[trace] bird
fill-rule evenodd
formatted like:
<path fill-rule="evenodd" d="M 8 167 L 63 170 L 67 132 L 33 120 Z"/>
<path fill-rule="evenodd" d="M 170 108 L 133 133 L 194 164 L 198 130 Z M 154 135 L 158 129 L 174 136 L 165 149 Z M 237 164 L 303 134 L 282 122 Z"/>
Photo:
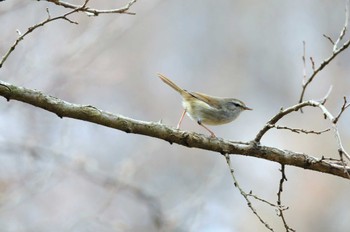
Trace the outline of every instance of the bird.
<path fill-rule="evenodd" d="M 158 77 L 165 83 L 175 90 L 182 96 L 182 105 L 184 109 L 176 128 L 180 129 L 181 124 L 186 113 L 192 120 L 196 121 L 196 122 L 210 133 L 211 137 L 216 137 L 215 133 L 205 125 L 220 125 L 232 122 L 234 120 L 240 115 L 240 113 L 246 110 L 252 110 L 251 108 L 247 107 L 243 101 L 233 98 L 211 96 L 209 95 L 197 92 L 191 92 L 184 89 L 180 87 L 168 78 L 162 74 L 158 73 Z"/>

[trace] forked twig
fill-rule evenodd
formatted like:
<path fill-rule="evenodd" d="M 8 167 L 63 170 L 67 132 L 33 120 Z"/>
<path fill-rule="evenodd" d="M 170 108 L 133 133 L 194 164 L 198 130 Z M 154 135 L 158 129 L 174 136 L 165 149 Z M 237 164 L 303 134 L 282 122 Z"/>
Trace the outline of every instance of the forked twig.
<path fill-rule="evenodd" d="M 91 14 L 96 15 L 104 13 L 117 13 L 134 14 L 136 13 L 127 12 L 129 9 L 137 0 L 132 0 L 122 8 L 109 10 L 98 10 L 87 7 L 89 0 L 85 0 L 83 4 L 79 6 L 80 5 L 74 5 L 63 1 L 55 0 L 45 0 L 51 2 L 57 5 L 72 9 L 72 10 L 65 14 L 60 16 L 54 17 L 52 18 L 49 12 L 48 7 L 46 10 L 48 15 L 47 19 L 35 25 L 28 28 L 26 32 L 22 34 L 17 29 L 17 32 L 19 36 L 15 41 L 14 43 L 0 60 L 0 68 L 1 68 L 10 55 L 15 49 L 19 43 L 21 41 L 29 34 L 31 33 L 38 28 L 43 26 L 48 23 L 61 19 L 62 19 L 74 24 L 78 24 L 78 23 L 68 18 L 68 16 L 74 13 L 82 11 Z"/>
<path fill-rule="evenodd" d="M 100 14 L 113 14 L 117 13 L 122 14 L 128 14 L 133 15 L 137 14 L 133 12 L 128 12 L 131 6 L 137 2 L 137 0 L 131 0 L 131 1 L 127 3 L 124 7 L 113 9 L 103 10 L 90 8 L 88 7 L 81 9 L 81 11 L 83 11 L 87 13 L 90 17 L 90 15 L 97 16 Z M 75 9 L 80 8 L 79 5 L 75 5 L 70 3 L 58 0 L 45 0 L 47 1 L 63 7 L 66 8 L 71 9 Z"/>
<path fill-rule="evenodd" d="M 312 59 L 313 72 L 309 78 L 305 78 L 305 69 L 306 71 L 305 62 L 305 42 L 303 42 L 303 62 L 304 66 L 303 68 L 304 72 L 302 84 L 302 91 L 300 95 L 298 103 L 299 103 L 303 102 L 306 89 L 314 79 L 320 71 L 321 71 L 336 57 L 347 48 L 349 47 L 350 43 L 350 39 L 348 40 L 339 48 L 338 47 L 339 42 L 343 39 L 346 33 L 348 25 L 349 17 L 349 0 L 348 0 L 346 4 L 345 15 L 345 21 L 344 26 L 339 35 L 338 39 L 334 42 L 333 41 L 329 36 L 323 35 L 325 37 L 331 42 L 333 46 L 332 55 L 326 59 L 316 68 L 315 67 L 314 61 Z"/>
<path fill-rule="evenodd" d="M 277 122 L 282 118 L 290 113 L 298 111 L 307 106 L 311 106 L 315 107 L 317 106 L 311 103 L 316 101 L 305 101 L 292 106 L 285 109 L 281 108 L 279 113 L 278 113 L 269 120 L 263 128 L 259 131 L 254 140 L 255 143 L 260 143 L 261 140 L 263 136 L 266 132 L 272 128 L 274 128 Z M 324 98 L 316 102 L 318 103 L 316 104 L 323 104 L 326 102 L 331 90 L 331 87 Z"/>
<path fill-rule="evenodd" d="M 19 36 L 14 43 L 2 58 L 0 61 L 0 68 L 3 66 L 4 62 L 8 59 L 9 55 L 13 52 L 19 43 L 21 41 L 29 34 L 31 33 L 38 28 L 43 26 L 46 25 L 46 24 L 56 20 L 62 19 L 74 24 L 79 24 L 67 18 L 70 15 L 81 10 L 82 9 L 86 7 L 86 5 L 89 1 L 90 0 L 85 0 L 84 4 L 78 8 L 75 9 L 63 15 L 51 18 L 51 16 L 48 9 L 46 9 L 47 13 L 47 19 L 33 26 L 29 27 L 25 33 L 23 33 L 23 34 L 18 31 Z"/>
<path fill-rule="evenodd" d="M 343 113 L 350 105 L 350 102 L 348 105 L 347 100 L 347 99 L 344 95 L 344 102 L 340 111 L 336 117 L 334 118 L 333 123 L 334 123 L 336 124 Z"/>
<path fill-rule="evenodd" d="M 312 100 L 303 102 L 295 105 L 283 110 L 283 109 L 268 121 L 266 125 L 262 128 L 256 136 L 254 140 L 254 143 L 259 143 L 264 134 L 269 130 L 274 127 L 277 122 L 286 115 L 299 110 L 302 108 L 307 106 L 316 107 L 320 108 L 325 116 L 325 118 L 328 118 L 332 124 L 332 128 L 338 144 L 338 152 L 341 158 L 342 158 L 343 154 L 348 160 L 350 160 L 350 156 L 343 147 L 338 128 L 336 123 L 343 112 L 348 108 L 350 104 L 347 104 L 346 98 L 344 98 L 344 103 L 342 107 L 340 112 L 337 117 L 334 117 L 322 103 L 323 101 L 321 102 Z"/>
<path fill-rule="evenodd" d="M 248 197 L 249 196 L 251 196 L 245 192 L 240 186 L 234 174 L 234 171 L 232 167 L 230 158 L 229 154 L 225 154 L 226 161 L 228 166 L 230 170 L 231 176 L 234 182 L 235 187 L 237 187 L 240 193 L 245 199 L 247 203 L 248 206 L 251 210 L 257 217 L 264 226 L 271 231 L 274 231 L 262 218 L 253 206 L 251 202 Z"/>
<path fill-rule="evenodd" d="M 306 89 L 308 86 L 314 79 L 318 73 L 322 70 L 338 55 L 347 48 L 348 48 L 350 44 L 350 40 L 349 40 L 345 42 L 342 47 L 337 50 L 328 58 L 321 63 L 318 68 L 316 68 L 312 74 L 306 81 L 302 86 L 302 91 L 298 102 L 300 103 L 303 101 Z"/>
<path fill-rule="evenodd" d="M 333 48 L 333 52 L 336 52 L 337 50 L 338 45 L 339 43 L 343 38 L 344 37 L 347 30 L 349 19 L 349 0 L 346 2 L 345 11 L 345 22 L 343 28 L 340 33 L 339 37 L 338 38 L 334 44 Z"/>

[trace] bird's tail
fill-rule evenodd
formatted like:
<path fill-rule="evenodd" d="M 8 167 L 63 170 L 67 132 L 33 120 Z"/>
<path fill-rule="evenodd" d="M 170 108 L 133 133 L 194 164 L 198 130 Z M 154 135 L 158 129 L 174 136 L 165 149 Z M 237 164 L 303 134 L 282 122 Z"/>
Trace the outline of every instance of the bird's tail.
<path fill-rule="evenodd" d="M 163 75 L 158 73 L 158 77 L 165 83 L 171 87 L 182 95 L 184 91 L 185 90 L 181 88 L 173 82 L 168 78 Z"/>

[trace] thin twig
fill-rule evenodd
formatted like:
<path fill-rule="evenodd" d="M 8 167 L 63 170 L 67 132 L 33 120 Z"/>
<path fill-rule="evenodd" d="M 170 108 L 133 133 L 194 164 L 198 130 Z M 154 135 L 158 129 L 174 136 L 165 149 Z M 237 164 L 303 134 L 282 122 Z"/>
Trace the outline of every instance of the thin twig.
<path fill-rule="evenodd" d="M 336 52 L 337 50 L 338 45 L 339 43 L 343 38 L 344 37 L 347 30 L 349 19 L 349 1 L 346 2 L 345 13 L 345 22 L 343 28 L 340 33 L 339 37 L 338 38 L 334 44 L 333 48 L 333 52 Z"/>
<path fill-rule="evenodd" d="M 315 63 L 312 57 L 310 57 L 311 66 L 313 71 L 314 73 L 315 71 Z"/>
<path fill-rule="evenodd" d="M 317 68 L 313 68 L 313 72 L 309 78 L 305 80 L 305 76 L 303 77 L 302 86 L 302 90 L 298 103 L 304 102 L 303 101 L 305 93 L 305 92 L 310 83 L 312 82 L 319 72 L 323 70 L 331 61 L 347 48 L 349 47 L 350 43 L 350 39 L 343 43 L 343 45 L 339 48 L 338 49 L 338 44 L 344 37 L 347 29 L 349 18 L 349 1 L 347 1 L 346 6 L 345 15 L 346 13 L 344 26 L 337 40 L 333 43 L 333 41 L 330 37 L 323 35 L 334 44 L 333 49 L 332 55 L 323 61 Z M 305 58 L 305 51 L 303 54 L 303 61 Z M 305 70 L 305 63 L 304 66 L 303 70 Z M 305 42 L 303 42 L 304 44 L 304 48 L 305 46 Z"/>
<path fill-rule="evenodd" d="M 335 44 L 331 37 L 324 34 L 322 35 L 329 40 L 332 45 L 334 45 Z"/>
<path fill-rule="evenodd" d="M 268 205 L 276 208 L 278 207 L 277 205 L 270 202 L 264 199 L 263 199 L 252 193 L 252 191 L 248 193 L 247 192 L 247 196 L 252 197 L 257 200 L 262 202 Z"/>
<path fill-rule="evenodd" d="M 257 200 L 262 202 L 272 207 L 276 208 L 277 213 L 279 217 L 281 217 L 283 223 L 286 230 L 286 232 L 292 231 L 296 231 L 295 230 L 288 226 L 283 212 L 288 209 L 290 208 L 283 205 L 282 204 L 282 199 L 283 185 L 284 181 L 288 181 L 287 180 L 285 173 L 285 165 L 281 165 L 281 169 L 280 170 L 282 174 L 282 176 L 279 183 L 279 189 L 277 195 L 277 204 L 274 204 L 268 201 L 257 196 L 251 192 L 247 194 L 248 197 L 252 197 Z"/>
<path fill-rule="evenodd" d="M 304 107 L 309 106 L 315 107 L 320 104 L 319 103 L 315 104 L 313 102 L 315 101 L 305 101 L 301 103 L 300 103 L 285 109 L 281 109 L 280 112 L 279 112 L 269 120 L 263 128 L 259 131 L 254 140 L 255 143 L 259 143 L 266 132 L 272 128 L 273 128 L 272 125 L 274 126 L 280 119 L 289 114 L 297 111 Z"/>
<path fill-rule="evenodd" d="M 323 105 L 327 102 L 328 98 L 330 95 L 333 89 L 333 85 L 330 85 L 329 89 L 325 96 L 324 95 L 323 99 L 317 101 L 321 102 L 322 106 Z"/>
<path fill-rule="evenodd" d="M 336 122 L 337 122 L 340 116 L 337 118 L 336 118 L 329 112 L 325 106 L 319 103 L 317 105 L 323 112 L 326 117 L 327 118 L 331 121 L 333 130 L 336 140 L 338 144 L 338 152 L 340 156 L 341 161 L 342 159 L 343 154 L 348 160 L 350 160 L 350 156 L 346 151 L 342 144 L 341 138 L 339 132 Z M 342 108 L 344 108 L 344 111 L 348 106 L 345 102 Z M 340 114 L 342 114 L 342 109 Z M 345 105 L 347 106 L 344 106 Z"/>
<path fill-rule="evenodd" d="M 31 33 L 38 28 L 43 26 L 46 24 L 56 20 L 62 19 L 74 24 L 79 24 L 67 18 L 70 15 L 81 10 L 81 9 L 85 8 L 85 7 L 89 0 L 85 0 L 84 4 L 81 6 L 63 15 L 51 18 L 50 14 L 48 9 L 46 9 L 48 15 L 47 19 L 35 25 L 28 28 L 26 32 L 22 34 L 20 32 L 19 35 L 20 35 L 16 40 L 14 43 L 2 58 L 0 62 L 0 68 L 3 66 L 4 62 L 8 59 L 9 55 L 13 52 L 19 43 L 21 41 L 29 34 Z"/>
<path fill-rule="evenodd" d="M 307 101 L 297 104 L 286 109 L 285 110 L 281 109 L 279 113 L 278 113 L 268 121 L 264 127 L 260 130 L 254 140 L 254 143 L 260 143 L 260 141 L 264 134 L 269 130 L 274 127 L 277 122 L 286 115 L 298 110 L 306 106 L 317 107 L 321 109 L 326 118 L 328 118 L 332 124 L 332 128 L 338 144 L 338 151 L 340 156 L 344 155 L 348 160 L 350 160 L 350 156 L 343 147 L 337 124 L 335 123 L 338 119 L 334 117 L 322 103 L 322 102 L 315 101 L 313 100 L 309 100 L 311 101 Z M 350 106 L 345 102 L 343 106 L 344 110 L 342 110 L 340 114 L 346 109 L 346 108 Z"/>
<path fill-rule="evenodd" d="M 342 47 L 337 50 L 328 58 L 321 63 L 318 68 L 316 68 L 314 72 L 312 74 L 303 85 L 302 87 L 302 91 L 298 102 L 300 103 L 303 101 L 306 89 L 310 83 L 311 83 L 318 73 L 322 70 L 336 57 L 343 51 L 350 46 L 350 39 L 344 43 Z"/>
<path fill-rule="evenodd" d="M 128 12 L 131 6 L 137 2 L 137 0 L 131 0 L 131 1 L 124 6 L 124 7 L 113 9 L 103 10 L 86 7 L 79 10 L 85 12 L 90 16 L 90 15 L 97 16 L 100 14 L 113 14 L 117 13 L 122 14 L 128 14 L 133 15 L 137 14 L 133 12 Z M 56 0 L 45 0 L 47 1 L 63 7 L 66 8 L 72 9 L 76 9 L 80 7 L 79 6 L 67 2 Z"/>
<path fill-rule="evenodd" d="M 284 214 L 283 212 L 289 208 L 282 205 L 282 197 L 283 187 L 284 181 L 288 181 L 287 180 L 285 173 L 285 165 L 282 164 L 280 170 L 282 175 L 279 184 L 279 189 L 277 194 L 278 216 L 280 216 L 284 225 L 286 232 L 291 231 L 295 231 L 293 232 L 297 231 L 295 230 L 288 226 L 288 225 L 284 216 Z"/>
<path fill-rule="evenodd" d="M 317 134 L 317 135 L 330 131 L 330 129 L 329 128 L 324 130 L 318 131 L 308 130 L 297 128 L 292 128 L 284 126 L 272 125 L 268 125 L 272 128 L 280 129 L 289 130 L 295 133 L 296 133 L 300 134 L 298 133 L 311 134 Z"/>
<path fill-rule="evenodd" d="M 338 121 L 340 117 L 343 113 L 350 105 L 350 102 L 348 105 L 347 103 L 347 99 L 344 95 L 344 102 L 340 111 L 338 115 L 334 118 L 333 123 L 335 123 L 335 125 Z"/>
<path fill-rule="evenodd" d="M 72 9 L 71 11 L 63 15 L 51 18 L 48 8 L 46 10 L 48 15 L 47 19 L 35 25 L 28 28 L 26 32 L 22 34 L 17 30 L 19 36 L 14 43 L 2 58 L 0 61 L 0 68 L 1 68 L 10 55 L 15 49 L 19 43 L 19 42 L 23 40 L 24 38 L 25 37 L 36 29 L 43 26 L 48 23 L 57 20 L 62 19 L 74 24 L 78 24 L 78 23 L 68 18 L 68 16 L 74 13 L 82 11 L 91 14 L 96 15 L 104 13 L 119 13 L 130 14 L 134 15 L 136 13 L 127 12 L 129 9 L 137 0 L 132 0 L 122 8 L 109 10 L 102 10 L 90 9 L 87 5 L 89 1 L 90 0 L 85 0 L 83 4 L 79 6 L 80 5 L 75 5 L 65 2 L 57 0 L 46 0 L 60 6 L 61 6 Z"/>
<path fill-rule="evenodd" d="M 232 167 L 230 158 L 229 154 L 225 154 L 226 161 L 228 166 L 230 170 L 231 176 L 234 182 L 235 187 L 237 187 L 240 193 L 245 199 L 247 203 L 248 206 L 251 210 L 257 217 L 260 221 L 260 222 L 264 224 L 265 227 L 271 231 L 274 231 L 261 217 L 256 210 L 252 205 L 252 204 L 248 197 L 249 196 L 240 186 L 234 174 L 234 171 Z"/>

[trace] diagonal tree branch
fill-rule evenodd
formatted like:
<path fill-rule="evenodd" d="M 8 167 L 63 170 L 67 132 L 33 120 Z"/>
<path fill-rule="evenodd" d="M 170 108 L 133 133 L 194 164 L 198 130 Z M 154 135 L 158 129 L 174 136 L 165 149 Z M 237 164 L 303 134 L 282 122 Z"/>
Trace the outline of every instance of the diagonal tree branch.
<path fill-rule="evenodd" d="M 234 154 L 255 157 L 265 159 L 285 165 L 289 165 L 325 173 L 349 179 L 350 167 L 345 167 L 336 163 L 328 162 L 323 159 L 318 159 L 310 155 L 261 145 L 255 142 L 247 144 L 242 144 L 218 138 L 213 138 L 203 135 L 184 131 L 180 131 L 157 122 L 149 122 L 141 121 L 110 113 L 96 108 L 90 105 L 82 105 L 70 103 L 54 97 L 46 95 L 41 92 L 13 85 L 0 80 L 0 95 L 4 97 L 8 100 L 17 100 L 38 107 L 56 114 L 61 118 L 66 117 L 85 121 L 101 125 L 123 131 L 129 133 L 139 134 L 157 138 L 188 147 L 193 147 L 216 152 L 223 154 Z M 316 102 L 312 102 L 308 104 L 311 106 Z M 304 106 L 308 106 L 306 102 Z"/>

